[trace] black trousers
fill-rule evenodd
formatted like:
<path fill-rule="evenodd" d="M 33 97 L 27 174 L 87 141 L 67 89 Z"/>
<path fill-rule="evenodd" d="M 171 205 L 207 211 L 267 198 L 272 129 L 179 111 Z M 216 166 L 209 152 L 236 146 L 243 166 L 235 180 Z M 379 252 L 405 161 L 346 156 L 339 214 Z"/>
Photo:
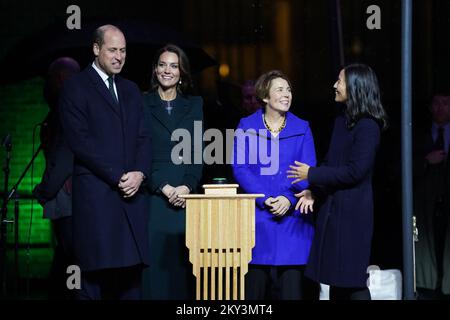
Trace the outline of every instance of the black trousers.
<path fill-rule="evenodd" d="M 444 274 L 443 266 L 447 227 L 448 222 L 449 218 L 449 213 L 450 209 L 444 203 L 444 199 L 440 202 L 435 204 L 434 214 L 433 218 L 434 236 L 435 251 L 437 267 L 438 283 L 438 287 L 442 286 L 441 285 Z"/>
<path fill-rule="evenodd" d="M 81 277 L 81 289 L 76 290 L 77 300 L 142 300 L 142 277 L 143 265 L 136 265 L 136 266 L 120 268 L 99 270 L 98 271 L 82 272 Z"/>
<path fill-rule="evenodd" d="M 245 282 L 246 290 L 245 295 L 247 300 L 299 300 L 305 298 L 305 287 L 304 266 L 295 265 L 291 266 L 279 266 L 255 265 L 249 264 L 249 270 L 245 278 Z M 318 297 L 318 286 L 315 291 L 315 293 Z M 309 281 L 307 285 L 311 285 Z"/>
<path fill-rule="evenodd" d="M 330 286 L 330 290 L 329 292 L 330 296 L 330 300 L 371 300 L 370 290 L 366 287 L 362 288 L 346 288 L 342 287 Z"/>
<path fill-rule="evenodd" d="M 49 287 L 48 298 L 52 300 L 70 300 L 74 298 L 73 292 L 67 288 L 66 281 L 68 277 L 67 270 L 68 266 L 74 264 L 73 251 L 72 226 L 72 216 L 52 220 L 52 226 L 56 241 L 52 263 L 49 275 Z"/>

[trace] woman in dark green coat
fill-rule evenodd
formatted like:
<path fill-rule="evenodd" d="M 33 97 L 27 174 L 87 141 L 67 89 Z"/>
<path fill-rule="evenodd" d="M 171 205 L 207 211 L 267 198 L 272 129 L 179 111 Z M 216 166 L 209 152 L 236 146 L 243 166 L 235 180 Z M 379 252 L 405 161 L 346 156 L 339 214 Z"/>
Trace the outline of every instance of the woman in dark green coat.
<path fill-rule="evenodd" d="M 150 266 L 144 273 L 144 297 L 148 299 L 168 300 L 173 299 L 193 299 L 195 292 L 195 279 L 192 273 L 192 268 L 185 243 L 185 201 L 177 195 L 188 194 L 196 191 L 201 177 L 202 169 L 202 143 L 194 145 L 194 127 L 201 141 L 203 115 L 202 108 L 203 102 L 201 97 L 186 95 L 191 86 L 189 62 L 185 53 L 178 47 L 174 45 L 167 45 L 160 49 L 153 64 L 152 83 L 152 91 L 144 97 L 146 109 L 152 134 L 152 173 L 148 183 L 151 205 L 149 224 L 150 248 Z"/>

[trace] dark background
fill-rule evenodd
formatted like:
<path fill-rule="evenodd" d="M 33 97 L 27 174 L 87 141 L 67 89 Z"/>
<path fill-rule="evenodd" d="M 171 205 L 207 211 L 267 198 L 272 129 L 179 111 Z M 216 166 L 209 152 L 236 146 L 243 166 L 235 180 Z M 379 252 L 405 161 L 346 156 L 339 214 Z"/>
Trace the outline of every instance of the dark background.
<path fill-rule="evenodd" d="M 28 36 L 38 33 L 50 24 L 67 18 L 66 8 L 74 3 L 81 8 L 81 20 L 94 17 L 141 19 L 157 22 L 181 33 L 200 46 L 220 64 L 228 65 L 230 72 L 225 76 L 220 75 L 218 66 L 208 68 L 195 75 L 197 92 L 205 98 L 205 120 L 208 127 L 233 127 L 232 114 L 237 112 L 240 86 L 246 79 L 255 79 L 261 74 L 271 69 L 279 69 L 286 73 L 293 83 L 294 97 L 291 111 L 310 122 L 314 136 L 319 160 L 327 149 L 335 111 L 333 86 L 339 70 L 336 23 L 336 0 L 196 0 L 178 1 L 174 0 L 156 1 L 22 1 L 0 1 L 0 59 Z M 372 66 L 379 78 L 385 107 L 391 119 L 391 127 L 383 136 L 374 178 L 375 192 L 375 231 L 372 262 L 383 268 L 402 268 L 401 235 L 401 144 L 400 140 L 401 30 L 401 0 L 341 0 L 344 58 L 345 63 L 364 62 Z M 450 1 L 446 0 L 414 1 L 413 42 L 413 130 L 417 131 L 429 123 L 428 104 L 432 93 L 449 91 L 450 49 L 448 34 L 450 27 Z M 366 10 L 369 5 L 378 5 L 381 10 L 381 30 L 368 30 L 366 26 L 367 15 Z M 27 82 L 22 82 L 0 86 L 0 90 L 17 90 L 17 97 L 21 95 L 21 86 L 30 86 Z M 205 179 L 223 172 L 220 168 L 206 168 Z M 1 103 L 0 115 L 10 112 L 11 105 Z M 0 135 L 4 135 L 7 129 L 4 118 L 0 120 Z M 28 49 L 30 54 L 38 48 L 30 46 L 24 50 L 24 60 Z M 142 70 L 150 69 L 152 57 L 149 58 Z M 14 72 L 22 72 L 20 65 Z M 129 54 L 126 59 L 130 60 L 134 57 Z"/>

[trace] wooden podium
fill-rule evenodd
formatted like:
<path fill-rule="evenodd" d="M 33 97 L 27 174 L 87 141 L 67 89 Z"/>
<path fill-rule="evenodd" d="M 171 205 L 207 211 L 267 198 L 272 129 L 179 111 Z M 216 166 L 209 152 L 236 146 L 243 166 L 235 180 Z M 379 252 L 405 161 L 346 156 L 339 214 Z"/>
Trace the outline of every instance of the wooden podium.
<path fill-rule="evenodd" d="M 255 243 L 255 198 L 263 197 L 263 194 L 237 194 L 238 184 L 215 184 L 213 185 L 203 185 L 206 194 L 187 195 L 179 196 L 186 199 L 186 245 L 189 250 L 189 259 L 193 266 L 193 272 L 196 278 L 196 300 L 202 300 L 230 300 L 232 295 L 232 300 L 245 299 L 245 286 L 244 277 L 248 270 L 248 264 L 252 258 L 251 253 Z"/>

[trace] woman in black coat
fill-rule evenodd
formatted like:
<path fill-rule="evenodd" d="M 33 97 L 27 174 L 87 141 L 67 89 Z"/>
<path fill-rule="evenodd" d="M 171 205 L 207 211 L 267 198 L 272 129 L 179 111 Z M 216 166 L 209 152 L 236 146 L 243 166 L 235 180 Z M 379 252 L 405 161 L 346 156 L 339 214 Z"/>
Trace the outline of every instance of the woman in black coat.
<path fill-rule="evenodd" d="M 370 299 L 370 293 L 367 287 L 367 268 L 369 264 L 373 225 L 372 174 L 381 131 L 387 127 L 387 117 L 381 103 L 377 77 L 370 67 L 360 64 L 346 66 L 339 74 L 339 78 L 335 84 L 335 100 L 345 105 L 343 114 L 336 118 L 329 148 L 325 161 L 318 167 L 312 167 L 296 161 L 288 172 L 288 177 L 296 179 L 292 183 L 308 179 L 314 194 L 323 193 L 325 200 L 319 211 L 316 230 L 306 270 L 305 275 L 318 282 L 330 285 L 330 299 Z M 306 190 L 297 195 L 300 199 L 296 205 L 302 212 L 312 210 L 313 196 L 310 191 Z"/>
<path fill-rule="evenodd" d="M 145 106 L 148 117 L 152 135 L 152 170 L 148 185 L 150 194 L 150 213 L 149 226 L 150 248 L 150 265 L 144 273 L 144 298 L 161 300 L 182 299 L 193 299 L 195 292 L 195 279 L 192 273 L 192 268 L 185 242 L 185 200 L 177 196 L 196 191 L 201 178 L 202 164 L 193 162 L 200 157 L 194 153 L 203 151 L 194 145 L 194 127 L 202 137 L 203 103 L 202 98 L 198 96 L 191 96 L 187 94 L 191 86 L 189 62 L 185 53 L 178 47 L 174 45 L 167 45 L 160 49 L 153 64 L 152 91 L 145 96 Z M 182 138 L 181 144 L 190 137 L 190 149 L 183 152 L 172 152 L 179 143 L 171 138 L 175 130 L 181 134 L 185 134 L 189 136 Z"/>

